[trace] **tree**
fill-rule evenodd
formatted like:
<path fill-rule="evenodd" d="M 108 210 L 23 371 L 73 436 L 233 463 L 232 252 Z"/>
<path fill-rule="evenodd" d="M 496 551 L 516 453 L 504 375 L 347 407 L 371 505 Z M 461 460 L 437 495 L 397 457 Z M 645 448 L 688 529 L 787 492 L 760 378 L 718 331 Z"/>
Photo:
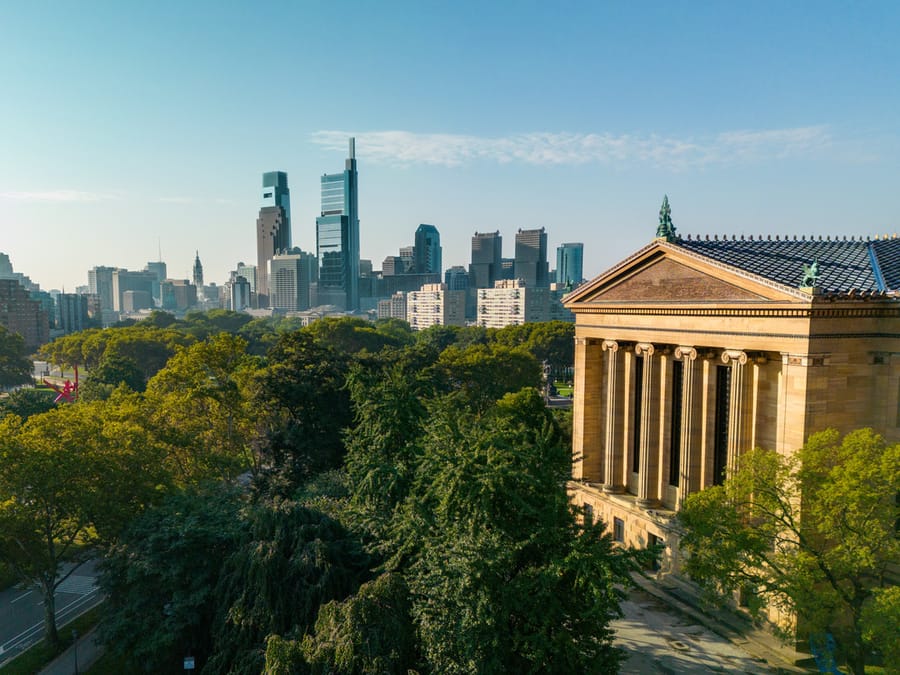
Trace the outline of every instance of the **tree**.
<path fill-rule="evenodd" d="M 615 672 L 621 659 L 608 624 L 617 613 L 620 594 L 616 584 L 630 585 L 630 574 L 655 556 L 655 551 L 618 550 L 600 525 L 582 524 L 569 504 L 565 486 L 571 459 L 540 396 L 531 388 L 507 396 L 479 416 L 462 407 L 433 405 L 413 490 L 396 522 L 396 553 L 387 566 L 406 571 L 421 651 L 431 672 L 447 673 L 526 673 Z"/>
<path fill-rule="evenodd" d="M 262 486 L 286 494 L 316 473 L 339 467 L 344 457 L 343 432 L 353 421 L 348 392 L 344 385 L 349 366 L 348 359 L 304 330 L 281 335 L 276 345 L 269 351 L 265 365 L 253 380 L 251 405 L 260 412 L 261 454 L 265 463 Z"/>
<path fill-rule="evenodd" d="M 492 404 L 507 393 L 517 391 L 524 387 L 539 387 L 541 379 L 541 366 L 532 355 L 523 349 L 494 345 L 489 346 L 477 344 L 462 348 L 452 345 L 441 352 L 435 370 L 439 373 L 445 391 L 455 392 L 476 409 L 482 409 Z"/>
<path fill-rule="evenodd" d="M 10 393 L 8 397 L 0 403 L 0 415 L 12 414 L 24 419 L 34 415 L 50 411 L 56 407 L 55 398 L 57 393 L 49 389 L 39 388 L 22 388 Z"/>
<path fill-rule="evenodd" d="M 723 598 L 738 590 L 755 595 L 754 611 L 770 605 L 796 617 L 801 633 L 834 632 L 853 672 L 862 675 L 867 651 L 865 617 L 874 600 L 889 583 L 889 568 L 900 559 L 900 543 L 897 536 L 898 509 L 897 488 L 900 483 L 900 444 L 890 445 L 868 428 L 841 435 L 833 429 L 812 435 L 802 449 L 789 456 L 757 449 L 743 456 L 735 473 L 721 485 L 690 495 L 679 518 L 687 530 L 681 542 L 688 554 L 685 570 L 708 591 Z M 877 641 L 877 631 L 869 631 L 870 638 Z"/>
<path fill-rule="evenodd" d="M 44 600 L 46 639 L 54 649 L 59 645 L 55 616 L 55 589 L 79 564 L 94 554 L 89 547 L 114 539 L 131 517 L 160 494 L 159 487 L 165 482 L 159 450 L 145 432 L 126 414 L 119 414 L 113 405 L 104 403 L 82 404 L 60 406 L 49 412 L 31 417 L 24 423 L 16 416 L 7 416 L 0 421 L 0 559 L 11 567 L 22 581 L 39 587 Z M 64 573 L 63 563 L 75 564 Z"/>
<path fill-rule="evenodd" d="M 101 564 L 99 583 L 107 599 L 99 634 L 108 651 L 126 661 L 134 671 L 157 673 L 182 673 L 183 656 L 191 654 L 202 664 L 210 657 L 212 650 L 211 625 L 216 613 L 215 592 L 225 559 L 237 550 L 247 528 L 238 515 L 243 502 L 234 490 L 215 488 L 207 491 L 192 491 L 170 494 L 159 506 L 147 510 L 130 523 L 117 543 L 108 550 Z"/>
<path fill-rule="evenodd" d="M 24 338 L 17 333 L 11 332 L 4 326 L 0 325 L 0 387 L 7 388 L 22 384 L 32 383 L 32 363 L 27 357 L 24 344 Z"/>
<path fill-rule="evenodd" d="M 338 523 L 323 514 L 291 502 L 281 502 L 256 507 L 247 512 L 249 528 L 248 537 L 239 549 L 227 559 L 217 590 L 218 614 L 213 626 L 214 654 L 204 669 L 204 673 L 259 673 L 264 665 L 264 649 L 267 637 L 273 634 L 297 638 L 312 628 L 321 604 L 333 600 L 342 600 L 357 590 L 368 575 L 370 560 L 359 542 Z"/>
<path fill-rule="evenodd" d="M 212 478 L 231 479 L 247 469 L 257 470 L 257 458 L 253 447 L 254 419 L 249 402 L 249 383 L 258 368 L 257 360 L 246 353 L 246 341 L 229 333 L 220 333 L 209 339 L 180 349 L 148 383 L 146 393 L 148 416 L 156 433 L 169 449 L 169 459 L 174 473 L 185 483 L 196 483 Z"/>

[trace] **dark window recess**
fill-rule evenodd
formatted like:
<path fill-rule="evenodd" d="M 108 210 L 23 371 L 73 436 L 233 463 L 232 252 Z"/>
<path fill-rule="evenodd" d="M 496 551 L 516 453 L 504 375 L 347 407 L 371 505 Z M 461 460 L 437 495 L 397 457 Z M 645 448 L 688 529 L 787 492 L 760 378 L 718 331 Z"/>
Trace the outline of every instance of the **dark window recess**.
<path fill-rule="evenodd" d="M 682 414 L 683 391 L 684 371 L 683 372 L 684 363 L 680 359 L 673 362 L 672 397 L 672 403 L 670 433 L 670 450 L 669 485 L 677 487 L 679 484 L 681 449 Z"/>
<path fill-rule="evenodd" d="M 716 395 L 713 468 L 714 472 L 713 481 L 715 485 L 721 485 L 724 480 L 727 466 L 728 448 L 728 423 L 729 423 L 731 383 L 732 370 L 730 366 L 718 366 L 716 377 Z"/>
<path fill-rule="evenodd" d="M 614 517 L 613 522 L 613 535 L 614 541 L 619 542 L 624 542 L 624 522 L 621 518 Z"/>
<path fill-rule="evenodd" d="M 584 521 L 586 525 L 591 525 L 595 522 L 593 506 L 589 504 L 583 504 Z"/>
<path fill-rule="evenodd" d="M 648 534 L 648 549 L 662 544 L 662 539 L 654 534 Z M 650 564 L 650 569 L 657 572 L 660 568 L 659 557 Z"/>
<path fill-rule="evenodd" d="M 641 441 L 640 436 L 642 421 L 643 376 L 644 362 L 643 357 L 636 357 L 635 368 L 635 377 L 633 403 L 632 438 L 632 471 L 635 473 L 639 472 L 640 466 L 640 445 Z"/>

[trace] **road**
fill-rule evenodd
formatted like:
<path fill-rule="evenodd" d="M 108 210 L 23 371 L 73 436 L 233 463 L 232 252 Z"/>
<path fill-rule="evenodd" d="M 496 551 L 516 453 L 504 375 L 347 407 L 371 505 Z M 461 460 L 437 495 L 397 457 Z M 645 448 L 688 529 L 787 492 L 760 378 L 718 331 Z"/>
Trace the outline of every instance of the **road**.
<path fill-rule="evenodd" d="M 44 636 L 44 611 L 40 591 L 36 588 L 24 589 L 16 587 L 0 592 L 0 666 L 17 655 L 26 648 Z M 58 587 L 56 595 L 56 610 L 57 625 L 61 626 L 99 603 L 102 597 L 95 585 L 95 569 L 96 561 L 90 561 L 81 566 Z"/>
<path fill-rule="evenodd" d="M 668 606 L 641 590 L 633 590 L 622 604 L 623 618 L 612 622 L 611 626 L 616 632 L 615 644 L 626 651 L 628 658 L 620 669 L 620 673 L 639 673 L 643 675 L 696 675 L 714 672 L 759 674 L 776 672 L 766 664 L 748 654 L 724 638 L 678 614 Z"/>

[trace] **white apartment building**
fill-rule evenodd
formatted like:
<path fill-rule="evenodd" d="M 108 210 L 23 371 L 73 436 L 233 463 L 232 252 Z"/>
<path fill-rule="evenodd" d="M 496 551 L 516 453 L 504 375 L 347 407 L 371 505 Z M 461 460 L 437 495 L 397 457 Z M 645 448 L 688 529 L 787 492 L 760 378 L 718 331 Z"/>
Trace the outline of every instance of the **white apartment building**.
<path fill-rule="evenodd" d="M 477 289 L 477 326 L 491 328 L 500 328 L 510 325 L 520 325 L 526 323 L 550 320 L 550 289 L 545 287 L 526 287 L 522 280 L 496 280 L 494 288 Z"/>
<path fill-rule="evenodd" d="M 406 293 L 401 291 L 396 291 L 389 299 L 379 300 L 377 308 L 377 319 L 395 318 L 407 321 L 407 302 Z"/>
<path fill-rule="evenodd" d="M 415 330 L 422 330 L 433 325 L 448 325 L 465 326 L 465 291 L 449 291 L 445 283 L 423 285 L 419 291 L 412 291 L 407 294 L 406 317 L 411 327 Z"/>

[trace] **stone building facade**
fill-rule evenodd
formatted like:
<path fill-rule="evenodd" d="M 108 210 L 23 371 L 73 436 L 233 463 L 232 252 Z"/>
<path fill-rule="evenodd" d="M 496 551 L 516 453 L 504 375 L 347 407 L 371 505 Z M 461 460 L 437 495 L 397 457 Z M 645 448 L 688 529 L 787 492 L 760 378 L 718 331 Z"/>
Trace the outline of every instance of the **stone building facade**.
<path fill-rule="evenodd" d="M 576 316 L 572 494 L 574 501 L 605 522 L 618 541 L 637 546 L 665 542 L 664 571 L 679 572 L 678 533 L 674 517 L 687 495 L 723 481 L 741 454 L 757 446 L 789 454 L 802 446 L 810 434 L 831 427 L 843 432 L 870 426 L 892 443 L 900 440 L 900 239 L 886 239 L 688 238 L 677 237 L 666 212 L 667 228 L 661 226 L 654 241 L 566 297 L 565 304 Z"/>

